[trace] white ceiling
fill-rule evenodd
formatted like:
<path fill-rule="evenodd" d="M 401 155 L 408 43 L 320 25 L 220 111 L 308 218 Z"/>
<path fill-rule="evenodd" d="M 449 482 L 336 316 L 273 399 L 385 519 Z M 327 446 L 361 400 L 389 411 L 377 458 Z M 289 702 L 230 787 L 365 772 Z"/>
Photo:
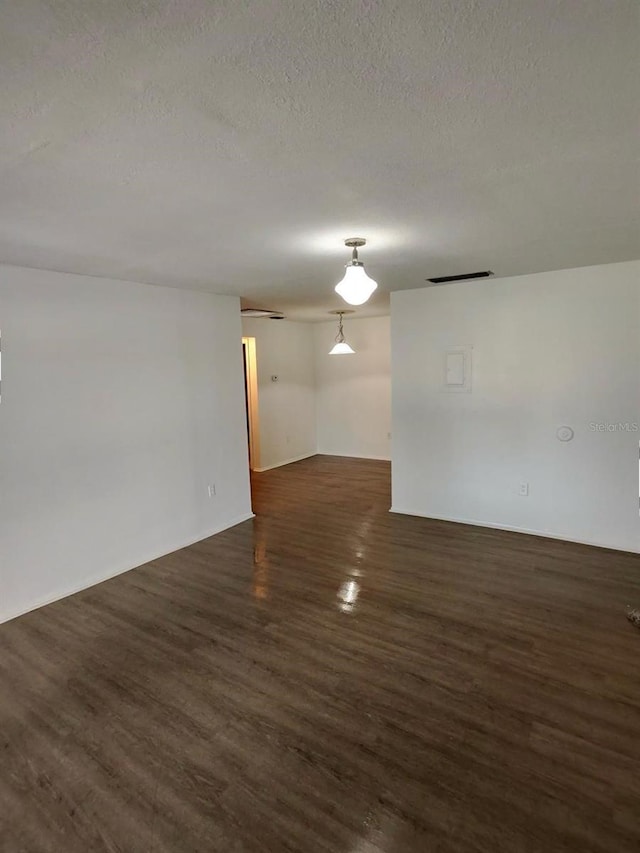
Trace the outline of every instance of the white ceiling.
<path fill-rule="evenodd" d="M 0 262 L 242 295 L 249 304 L 284 310 L 293 319 L 326 319 L 325 311 L 341 304 L 332 290 L 348 257 L 342 238 L 363 235 L 370 240 L 361 257 L 383 292 L 359 313 L 387 313 L 388 291 L 423 286 L 426 277 L 490 268 L 499 276 L 631 259 L 638 256 L 638 5 L 636 0 L 248 0 L 21 0 L 0 5 Z"/>

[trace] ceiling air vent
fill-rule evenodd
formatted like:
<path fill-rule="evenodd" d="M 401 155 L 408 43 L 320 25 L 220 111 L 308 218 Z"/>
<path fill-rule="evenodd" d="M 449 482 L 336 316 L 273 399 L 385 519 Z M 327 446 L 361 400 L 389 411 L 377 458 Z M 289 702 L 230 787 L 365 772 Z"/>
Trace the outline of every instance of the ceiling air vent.
<path fill-rule="evenodd" d="M 282 312 L 264 309 L 254 308 L 243 308 L 241 312 L 242 317 L 253 318 L 284 319 L 284 315 Z"/>
<path fill-rule="evenodd" d="M 436 284 L 448 283 L 452 282 L 483 278 L 489 277 L 493 275 L 493 271 L 481 271 L 477 272 L 455 275 L 437 277 L 426 279 L 426 281 Z"/>

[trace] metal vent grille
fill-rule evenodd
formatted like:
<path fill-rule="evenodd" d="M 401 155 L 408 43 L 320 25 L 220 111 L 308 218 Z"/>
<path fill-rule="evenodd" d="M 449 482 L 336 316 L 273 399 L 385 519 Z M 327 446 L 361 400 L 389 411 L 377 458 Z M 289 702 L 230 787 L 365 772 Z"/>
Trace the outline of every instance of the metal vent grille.
<path fill-rule="evenodd" d="M 241 316 L 249 318 L 259 318 L 280 319 L 284 319 L 284 315 L 282 312 L 265 309 L 251 308 L 241 309 Z"/>
<path fill-rule="evenodd" d="M 476 272 L 463 274 L 430 278 L 426 279 L 426 281 L 436 284 L 438 284 L 459 281 L 472 280 L 470 279 L 486 278 L 493 275 L 493 271 L 480 271 Z"/>

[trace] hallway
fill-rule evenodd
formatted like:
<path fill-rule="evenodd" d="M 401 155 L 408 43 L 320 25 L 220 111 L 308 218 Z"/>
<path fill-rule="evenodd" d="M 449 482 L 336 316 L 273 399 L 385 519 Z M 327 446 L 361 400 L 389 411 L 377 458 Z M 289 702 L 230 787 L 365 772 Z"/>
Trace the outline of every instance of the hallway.
<path fill-rule="evenodd" d="M 640 596 L 639 556 L 512 533 L 390 514 L 390 465 L 384 462 L 319 456 L 253 476 L 254 520 L 0 626 L 0 850 L 4 853 L 85 853 L 102 850 L 129 853 L 472 853 L 614 853 L 637 850 L 640 839 L 638 632 L 624 618 L 625 606 Z"/>

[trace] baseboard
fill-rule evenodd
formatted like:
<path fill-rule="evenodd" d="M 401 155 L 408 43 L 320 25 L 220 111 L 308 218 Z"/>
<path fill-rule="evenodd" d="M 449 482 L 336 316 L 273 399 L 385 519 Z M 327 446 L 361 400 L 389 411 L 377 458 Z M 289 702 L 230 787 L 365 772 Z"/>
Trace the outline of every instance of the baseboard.
<path fill-rule="evenodd" d="M 332 456 L 343 458 L 365 459 L 369 460 L 390 462 L 391 460 L 390 456 L 365 455 L 346 453 L 341 453 L 318 451 L 317 455 Z"/>
<path fill-rule="evenodd" d="M 251 469 L 256 473 L 260 473 L 277 468 L 319 455 L 324 456 L 333 456 L 343 458 L 366 459 L 377 461 L 382 461 L 391 462 L 390 457 L 380 456 L 367 456 L 341 453 L 315 452 L 316 451 L 296 457 L 268 466 L 254 469 Z"/>
<path fill-rule="evenodd" d="M 314 456 L 318 454 L 314 450 L 313 452 L 304 454 L 275 464 L 259 468 L 252 469 L 255 473 L 260 473 L 290 464 L 291 464 Z"/>
<path fill-rule="evenodd" d="M 591 540 L 578 539 L 563 535 L 540 530 L 507 525 L 462 518 L 421 513 L 392 506 L 389 511 L 393 513 L 449 522 L 519 533 L 563 541 L 627 553 L 640 553 L 638 550 L 632 550 L 614 545 Z"/>
<path fill-rule="evenodd" d="M 125 573 L 133 570 L 175 552 L 222 532 L 254 517 L 254 513 L 250 512 L 217 526 L 206 534 L 187 541 L 161 553 L 156 553 L 133 565 L 127 565 L 103 574 L 93 576 L 80 584 L 53 595 L 38 600 L 25 609 L 0 615 L 0 624 L 10 621 L 27 613 L 68 597 Z"/>

